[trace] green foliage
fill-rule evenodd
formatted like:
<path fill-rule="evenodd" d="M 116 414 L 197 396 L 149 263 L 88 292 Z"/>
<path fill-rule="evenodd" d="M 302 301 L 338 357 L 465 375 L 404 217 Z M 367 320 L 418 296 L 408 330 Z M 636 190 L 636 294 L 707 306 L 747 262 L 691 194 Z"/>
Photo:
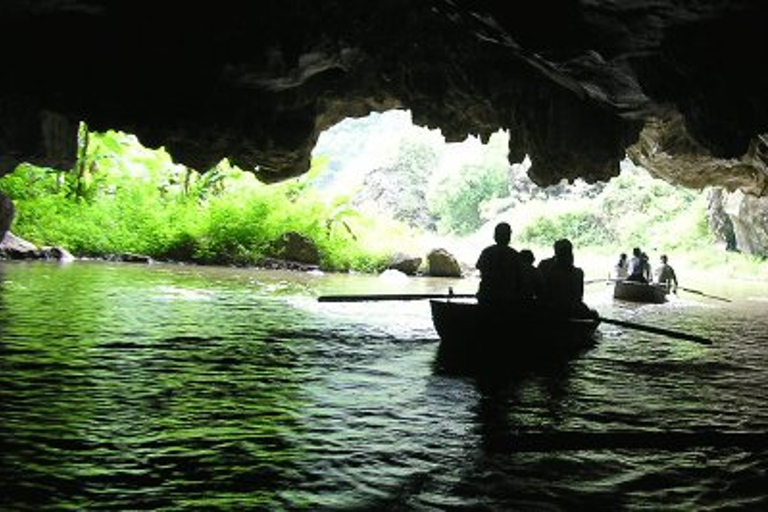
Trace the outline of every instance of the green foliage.
<path fill-rule="evenodd" d="M 435 173 L 429 185 L 427 197 L 430 209 L 437 219 L 438 230 L 444 233 L 467 235 L 479 229 L 484 220 L 481 213 L 483 203 L 495 199 L 509 196 L 509 165 L 504 156 L 507 153 L 498 147 L 503 138 L 495 135 L 484 148 L 479 162 L 468 162 L 456 167 L 447 167 Z"/>
<path fill-rule="evenodd" d="M 333 187 L 326 181 L 329 157 L 315 158 L 309 174 L 278 184 L 266 185 L 224 160 L 202 174 L 175 163 L 165 150 L 144 148 L 134 136 L 119 132 L 91 133 L 82 124 L 78 144 L 78 162 L 71 171 L 21 165 L 0 180 L 0 189 L 15 201 L 17 214 L 13 232 L 40 245 L 63 245 L 75 254 L 95 256 L 132 252 L 147 254 L 157 259 L 248 266 L 269 255 L 271 243 L 289 230 L 311 237 L 320 250 L 324 269 L 372 271 L 384 268 L 391 253 L 404 251 L 419 236 L 401 222 L 363 214 L 352 207 L 351 197 L 358 185 L 348 176 Z M 459 153 L 447 147 L 439 134 L 431 130 L 392 128 L 392 140 L 382 140 L 370 126 L 371 149 L 389 155 L 382 179 L 395 191 L 393 217 L 414 219 L 428 207 L 427 221 L 434 219 L 443 234 L 464 235 L 474 233 L 504 206 L 515 222 L 515 243 L 549 248 L 557 238 L 568 237 L 579 247 L 644 247 L 668 251 L 697 250 L 713 242 L 706 221 L 706 200 L 700 192 L 678 188 L 650 177 L 644 170 L 630 166 L 604 186 L 591 189 L 588 197 L 563 185 L 557 194 L 514 176 L 506 159 L 506 137 L 496 133 L 485 146 L 470 138 Z M 339 140 L 335 143 L 361 157 L 359 146 Z"/>
<path fill-rule="evenodd" d="M 595 197 L 576 201 L 547 201 L 536 206 L 528 205 L 525 215 L 531 218 L 520 230 L 519 239 L 521 243 L 549 245 L 557 239 L 567 237 L 576 245 L 582 247 L 596 247 L 610 245 L 624 247 L 644 247 L 668 250 L 695 248 L 712 241 L 706 221 L 706 201 L 699 192 L 673 186 L 661 180 L 652 178 L 646 171 L 628 165 L 619 176 L 607 183 Z"/>
<path fill-rule="evenodd" d="M 46 197 L 60 192 L 62 184 L 60 180 L 58 171 L 49 168 L 39 167 L 28 164 L 20 164 L 12 173 L 5 176 L 0 180 L 0 190 L 10 197 L 18 201 L 23 200 L 32 200 L 37 198 Z"/>
<path fill-rule="evenodd" d="M 339 270 L 373 270 L 382 268 L 392 248 L 367 248 L 368 239 L 359 235 L 365 230 L 395 245 L 398 239 L 386 237 L 393 231 L 388 227 L 381 228 L 374 222 L 363 223 L 343 196 L 328 201 L 309 185 L 321 170 L 322 160 L 306 176 L 275 185 L 262 184 L 251 174 L 232 167 L 226 160 L 203 174 L 174 163 L 165 151 L 143 148 L 133 136 L 117 132 L 91 133 L 81 139 L 81 150 L 75 169 L 64 172 L 22 164 L 12 173 L 0 179 L 0 189 L 16 202 L 17 215 L 13 229 L 19 235 L 39 245 L 62 245 L 77 255 L 96 256 L 124 253 L 142 253 L 158 259 L 183 260 L 204 263 L 247 265 L 256 263 L 269 254 L 270 243 L 288 231 L 296 231 L 312 239 L 320 247 L 323 267 Z"/>
<path fill-rule="evenodd" d="M 562 212 L 556 214 L 538 217 L 524 228 L 519 235 L 520 240 L 532 245 L 551 246 L 558 238 L 568 238 L 575 244 L 579 246 L 597 246 L 616 242 L 617 236 L 606 223 L 602 216 L 589 209 L 581 209 Z"/>

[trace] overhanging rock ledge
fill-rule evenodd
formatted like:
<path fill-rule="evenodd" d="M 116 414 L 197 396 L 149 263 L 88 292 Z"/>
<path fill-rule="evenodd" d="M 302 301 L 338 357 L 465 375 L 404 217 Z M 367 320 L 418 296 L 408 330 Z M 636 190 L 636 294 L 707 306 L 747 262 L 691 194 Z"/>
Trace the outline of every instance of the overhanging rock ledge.
<path fill-rule="evenodd" d="M 689 186 L 717 185 L 755 195 L 767 194 L 768 77 L 766 34 L 768 3 L 756 0 L 708 1 L 539 0 L 524 8 L 508 2 L 489 0 L 360 1 L 348 0 L 257 2 L 163 2 L 88 0 L 18 0 L 0 3 L 0 62 L 4 78 L 0 83 L 0 174 L 24 161 L 65 167 L 73 162 L 76 124 L 85 120 L 93 130 L 118 129 L 134 133 L 149 147 L 165 146 L 178 161 L 203 171 L 225 157 L 270 183 L 306 172 L 312 149 L 321 131 L 346 118 L 394 108 L 411 109 L 415 123 L 440 128 L 448 140 L 463 140 L 469 133 L 486 137 L 499 129 L 510 130 L 510 161 L 517 162 L 530 154 L 532 179 L 542 185 L 580 177 L 592 182 L 615 176 L 626 154 L 658 176 Z"/>

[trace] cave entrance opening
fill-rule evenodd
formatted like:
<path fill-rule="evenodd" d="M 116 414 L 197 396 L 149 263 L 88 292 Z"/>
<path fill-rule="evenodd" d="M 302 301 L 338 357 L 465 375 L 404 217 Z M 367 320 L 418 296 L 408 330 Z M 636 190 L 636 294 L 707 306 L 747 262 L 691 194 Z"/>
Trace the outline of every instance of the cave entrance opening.
<path fill-rule="evenodd" d="M 460 142 L 447 142 L 440 131 L 415 125 L 408 110 L 394 110 L 343 121 L 322 133 L 313 152 L 313 159 L 325 159 L 325 170 L 317 176 L 316 185 L 331 194 L 348 193 L 352 206 L 366 214 L 392 217 L 422 232 L 432 245 L 448 246 L 471 262 L 477 251 L 492 239 L 493 226 L 502 219 L 513 225 L 513 245 L 535 248 L 538 254 L 549 254 L 551 245 L 557 238 L 568 237 L 579 247 L 590 248 L 609 256 L 637 245 L 662 250 L 686 250 L 713 244 L 713 237 L 707 225 L 707 192 L 676 186 L 652 177 L 646 170 L 627 159 L 621 162 L 619 176 L 607 182 L 587 183 L 580 179 L 544 187 L 535 184 L 527 175 L 531 162 L 528 157 L 518 163 L 508 162 L 509 133 L 503 130 L 496 132 L 485 142 L 473 135 Z"/>

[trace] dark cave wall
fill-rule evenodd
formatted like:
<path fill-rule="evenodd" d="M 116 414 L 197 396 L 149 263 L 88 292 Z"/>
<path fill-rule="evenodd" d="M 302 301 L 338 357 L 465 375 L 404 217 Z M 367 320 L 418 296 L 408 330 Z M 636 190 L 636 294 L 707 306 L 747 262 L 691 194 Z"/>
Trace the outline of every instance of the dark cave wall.
<path fill-rule="evenodd" d="M 765 62 L 768 3 L 759 1 L 541 0 L 520 5 L 496 0 L 357 1 L 353 0 L 254 2 L 223 0 L 213 3 L 83 0 L 11 0 L 0 5 L 0 174 L 24 161 L 64 168 L 74 163 L 78 121 L 84 121 L 94 130 L 118 129 L 136 134 L 147 147 L 165 146 L 178 162 L 203 171 L 225 157 L 270 183 L 298 175 L 308 170 L 311 151 L 321 131 L 342 120 L 394 108 L 410 108 L 415 123 L 440 129 L 450 142 L 474 134 L 486 138 L 501 128 L 510 132 L 509 160 L 515 164 L 530 154 L 532 179 L 541 186 L 581 177 L 591 182 L 611 179 L 626 154 L 660 178 L 694 188 L 714 185 L 756 196 L 767 195 L 768 72 Z"/>

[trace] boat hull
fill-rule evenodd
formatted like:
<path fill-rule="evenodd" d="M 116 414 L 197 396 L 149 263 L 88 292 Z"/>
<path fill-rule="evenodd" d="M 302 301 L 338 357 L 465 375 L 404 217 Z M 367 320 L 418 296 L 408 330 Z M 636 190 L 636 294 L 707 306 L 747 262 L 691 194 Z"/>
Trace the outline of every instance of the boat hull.
<path fill-rule="evenodd" d="M 617 281 L 614 285 L 614 292 L 613 296 L 615 299 L 639 303 L 650 303 L 659 304 L 667 301 L 667 287 L 663 285 L 630 281 Z"/>
<path fill-rule="evenodd" d="M 553 315 L 550 311 L 532 306 L 509 309 L 492 308 L 469 302 L 430 300 L 434 327 L 440 338 L 439 356 L 444 367 L 470 369 L 527 369 L 564 361 L 576 356 L 595 344 L 595 335 L 600 320 L 595 316 L 581 319 L 571 319 Z"/>

